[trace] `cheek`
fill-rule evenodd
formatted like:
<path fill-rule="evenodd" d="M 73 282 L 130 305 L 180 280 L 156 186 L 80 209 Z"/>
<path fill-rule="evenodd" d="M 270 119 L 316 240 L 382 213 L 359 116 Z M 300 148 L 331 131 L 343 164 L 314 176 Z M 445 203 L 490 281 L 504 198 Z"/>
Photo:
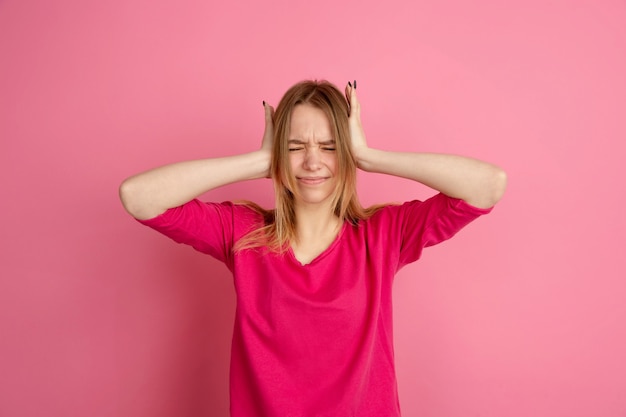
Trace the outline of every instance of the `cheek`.
<path fill-rule="evenodd" d="M 292 173 L 295 172 L 296 168 L 301 164 L 301 159 L 298 155 L 297 153 L 290 153 L 289 156 L 288 160 Z"/>
<path fill-rule="evenodd" d="M 329 155 L 326 161 L 326 166 L 334 173 L 338 172 L 337 171 L 338 162 L 336 154 L 331 154 L 333 155 Z"/>

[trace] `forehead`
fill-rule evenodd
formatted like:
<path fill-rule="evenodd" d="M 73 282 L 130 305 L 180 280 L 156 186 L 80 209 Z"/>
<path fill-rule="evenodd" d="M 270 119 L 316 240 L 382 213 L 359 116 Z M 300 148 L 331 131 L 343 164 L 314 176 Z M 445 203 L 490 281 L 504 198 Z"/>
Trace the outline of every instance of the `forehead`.
<path fill-rule="evenodd" d="M 332 138 L 332 132 L 330 122 L 323 110 L 308 104 L 297 104 L 292 111 L 289 135 L 291 139 L 295 138 L 300 139 L 328 139 Z"/>

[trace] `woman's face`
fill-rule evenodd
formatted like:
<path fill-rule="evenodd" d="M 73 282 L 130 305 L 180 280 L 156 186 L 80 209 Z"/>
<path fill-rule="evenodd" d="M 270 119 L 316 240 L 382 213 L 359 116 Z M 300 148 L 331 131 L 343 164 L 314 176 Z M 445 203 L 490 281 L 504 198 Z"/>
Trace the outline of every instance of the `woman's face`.
<path fill-rule="evenodd" d="M 292 173 L 295 177 L 295 183 L 297 188 L 296 199 L 296 204 L 312 205 L 329 204 L 335 191 L 337 180 L 336 176 L 337 162 L 335 143 L 330 123 L 324 112 L 320 109 L 307 104 L 299 104 L 294 109 L 291 116 L 291 123 L 289 133 L 289 157 Z"/>

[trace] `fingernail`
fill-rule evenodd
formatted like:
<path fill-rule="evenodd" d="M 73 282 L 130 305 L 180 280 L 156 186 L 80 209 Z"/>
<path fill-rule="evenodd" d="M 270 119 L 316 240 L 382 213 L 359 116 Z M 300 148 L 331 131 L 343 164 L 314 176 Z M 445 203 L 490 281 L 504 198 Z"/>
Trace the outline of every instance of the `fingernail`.
<path fill-rule="evenodd" d="M 354 80 L 354 87 L 356 90 L 357 86 L 357 82 L 358 81 Z"/>
<path fill-rule="evenodd" d="M 263 99 L 263 107 L 265 107 L 265 102 Z"/>
<path fill-rule="evenodd" d="M 350 81 L 349 80 L 348 84 L 351 88 L 352 86 L 352 85 Z"/>

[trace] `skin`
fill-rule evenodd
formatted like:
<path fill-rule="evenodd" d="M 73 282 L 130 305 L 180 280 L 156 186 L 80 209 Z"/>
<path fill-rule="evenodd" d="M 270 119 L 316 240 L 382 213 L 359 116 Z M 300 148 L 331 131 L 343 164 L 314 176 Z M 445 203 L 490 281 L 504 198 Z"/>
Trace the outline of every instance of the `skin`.
<path fill-rule="evenodd" d="M 329 120 L 322 110 L 306 104 L 302 104 L 295 107 L 291 117 L 289 140 L 289 158 L 291 170 L 295 177 L 297 190 L 295 194 L 296 232 L 297 239 L 290 245 L 294 255 L 302 264 L 308 263 L 327 248 L 335 238 L 340 229 L 340 221 L 333 213 L 331 206 L 332 197 L 337 180 L 336 176 L 337 160 L 335 149 L 335 144 Z"/>
<path fill-rule="evenodd" d="M 337 159 L 335 151 L 335 141 L 332 136 L 330 123 L 322 110 L 309 105 L 297 105 L 292 114 L 289 139 L 289 157 L 291 169 L 295 176 L 298 189 L 296 200 L 298 205 L 319 204 L 330 200 L 337 181 L 335 176 L 337 167 Z"/>
<path fill-rule="evenodd" d="M 370 148 L 367 144 L 360 117 L 360 104 L 356 95 L 356 89 L 347 85 L 345 93 L 351 104 L 351 112 L 349 120 L 350 126 L 352 152 L 356 159 L 358 167 L 364 171 L 373 172 L 401 177 L 418 182 L 452 197 L 464 200 L 471 205 L 481 208 L 488 208 L 494 206 L 502 197 L 506 188 L 507 180 L 506 173 L 495 165 L 475 159 L 456 155 L 428 153 L 391 152 Z"/>
<path fill-rule="evenodd" d="M 361 123 L 360 104 L 354 87 L 350 84 L 344 89 L 351 108 L 349 119 L 352 152 L 360 170 L 401 177 L 421 183 L 451 197 L 462 199 L 471 205 L 482 208 L 492 207 L 500 200 L 506 188 L 507 178 L 505 172 L 493 164 L 457 155 L 424 153 L 391 152 L 369 147 Z M 329 191 L 334 187 L 336 159 L 329 143 L 330 124 L 323 112 L 308 105 L 298 105 L 294 110 L 290 132 L 290 150 L 290 160 L 292 171 L 297 178 L 298 196 L 295 204 L 297 224 L 296 239 L 292 244 L 293 255 L 304 264 L 309 262 L 330 245 L 342 226 L 329 207 Z M 179 206 L 217 187 L 240 181 L 269 177 L 273 131 L 272 120 L 273 108 L 265 104 L 265 129 L 260 150 L 229 157 L 202 159 L 171 164 L 138 174 L 125 180 L 120 187 L 120 197 L 125 208 L 133 216 L 139 219 L 153 218 L 170 208 Z"/>

